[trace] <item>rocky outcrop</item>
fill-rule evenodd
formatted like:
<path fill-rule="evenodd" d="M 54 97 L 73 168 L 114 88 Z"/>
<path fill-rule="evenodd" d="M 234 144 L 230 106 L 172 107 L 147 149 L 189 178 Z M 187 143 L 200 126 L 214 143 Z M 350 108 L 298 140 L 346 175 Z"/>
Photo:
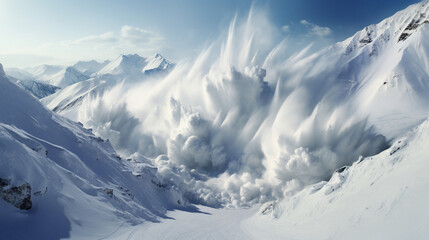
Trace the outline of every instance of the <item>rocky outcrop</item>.
<path fill-rule="evenodd" d="M 24 183 L 18 186 L 13 186 L 11 185 L 11 181 L 8 179 L 4 179 L 0 178 L 0 197 L 5 201 L 11 204 L 20 209 L 27 210 L 31 209 L 32 205 L 31 196 L 31 187 L 29 183 Z"/>
<path fill-rule="evenodd" d="M 400 36 L 397 42 L 404 41 L 414 32 L 417 31 L 418 28 L 423 25 L 429 23 L 429 21 L 427 18 L 427 17 L 426 13 L 421 13 L 418 18 L 412 20 L 407 26 L 403 32 Z"/>

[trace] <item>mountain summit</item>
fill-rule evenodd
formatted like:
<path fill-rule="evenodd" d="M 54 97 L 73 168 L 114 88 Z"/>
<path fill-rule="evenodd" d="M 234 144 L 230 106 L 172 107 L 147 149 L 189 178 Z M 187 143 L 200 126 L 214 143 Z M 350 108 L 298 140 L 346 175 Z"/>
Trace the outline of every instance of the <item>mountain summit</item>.
<path fill-rule="evenodd" d="M 156 72 L 165 72 L 173 67 L 174 65 L 166 59 L 159 54 L 157 54 L 151 58 L 146 58 L 142 57 L 137 54 L 133 54 L 125 55 L 122 54 L 99 71 L 98 70 L 97 75 L 109 74 L 114 75 L 137 75 L 141 73 L 152 74 Z"/>
<path fill-rule="evenodd" d="M 162 56 L 160 54 L 156 54 L 155 56 L 146 60 L 146 64 L 142 70 L 142 72 L 148 74 L 157 73 L 163 71 L 169 70 L 174 67 L 174 65 Z"/>
<path fill-rule="evenodd" d="M 73 67 L 84 74 L 89 76 L 97 72 L 111 62 L 107 60 L 103 62 L 99 62 L 95 60 L 91 60 L 89 61 L 80 61 L 74 64 Z"/>
<path fill-rule="evenodd" d="M 99 71 L 96 73 L 99 75 L 107 74 L 118 75 L 125 74 L 129 75 L 131 74 L 140 72 L 143 67 L 145 64 L 146 59 L 142 57 L 137 54 L 131 54 L 127 55 L 121 54 L 119 57 L 112 61 Z"/>

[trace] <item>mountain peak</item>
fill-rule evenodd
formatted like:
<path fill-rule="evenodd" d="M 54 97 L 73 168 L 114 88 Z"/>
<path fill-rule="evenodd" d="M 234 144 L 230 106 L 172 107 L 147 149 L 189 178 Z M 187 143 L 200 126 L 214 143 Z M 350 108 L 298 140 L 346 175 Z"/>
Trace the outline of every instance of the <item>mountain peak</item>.
<path fill-rule="evenodd" d="M 48 82 L 49 84 L 62 88 L 75 83 L 78 82 L 83 81 L 88 79 L 89 77 L 85 75 L 73 67 L 71 66 L 65 68 L 51 77 Z"/>
<path fill-rule="evenodd" d="M 156 53 L 154 57 L 155 58 L 164 58 L 161 54 L 157 53 Z"/>
<path fill-rule="evenodd" d="M 71 66 L 69 66 L 65 68 L 65 72 L 78 72 L 78 70 L 77 70 L 73 67 Z"/>
<path fill-rule="evenodd" d="M 104 62 L 99 62 L 95 60 L 90 60 L 88 61 L 79 61 L 73 65 L 74 68 L 79 71 L 89 76 L 97 72 L 111 62 L 108 60 L 102 61 Z"/>
<path fill-rule="evenodd" d="M 175 66 L 174 65 L 174 64 L 169 61 L 162 56 L 161 54 L 157 53 L 156 53 L 154 57 L 150 59 L 147 60 L 147 64 L 146 65 L 142 70 L 143 73 L 149 74 L 165 70 L 168 70 Z"/>
<path fill-rule="evenodd" d="M 128 73 L 139 72 L 143 67 L 146 60 L 146 59 L 137 54 L 120 54 L 119 57 L 114 60 L 101 69 L 98 73 L 99 75 L 106 74 L 112 74 L 114 75 Z"/>
<path fill-rule="evenodd" d="M 398 42 L 403 41 L 404 41 L 415 32 L 418 31 L 419 28 L 425 24 L 429 23 L 429 1 L 424 1 L 417 5 L 418 6 L 417 10 L 413 11 L 412 12 L 410 18 L 412 19 L 407 21 L 403 27 L 404 29 L 398 39 Z"/>
<path fill-rule="evenodd" d="M 131 59 L 131 60 L 135 59 L 133 60 L 138 59 L 142 59 L 144 58 L 137 54 L 121 54 L 119 57 L 120 59 L 125 60 Z"/>
<path fill-rule="evenodd" d="M 405 9 L 382 21 L 377 24 L 373 24 L 366 27 L 350 38 L 336 45 L 337 46 L 346 46 L 346 55 L 354 56 L 361 53 L 361 51 L 369 52 L 369 56 L 376 54 L 389 43 L 401 43 L 407 41 L 411 36 L 420 31 L 429 21 L 429 0 L 411 5 Z M 402 47 L 398 47 L 401 49 L 406 49 Z"/>

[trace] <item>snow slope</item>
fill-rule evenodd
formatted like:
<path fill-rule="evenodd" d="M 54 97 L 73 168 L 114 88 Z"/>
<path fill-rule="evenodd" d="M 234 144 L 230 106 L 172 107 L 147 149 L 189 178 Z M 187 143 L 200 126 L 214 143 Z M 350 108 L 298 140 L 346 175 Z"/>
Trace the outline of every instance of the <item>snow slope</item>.
<path fill-rule="evenodd" d="M 117 155 L 108 141 L 94 136 L 90 130 L 84 128 L 80 125 L 55 114 L 46 109 L 42 104 L 7 79 L 0 64 L 0 160 L 1 195 L 3 199 L 10 198 L 15 186 L 25 184 L 30 187 L 32 206 L 30 210 L 21 210 L 4 200 L 0 200 L 0 229 L 1 237 L 7 239 L 32 239 L 36 238 L 50 239 L 69 238 L 90 239 L 107 237 L 116 227 L 132 225 L 146 221 L 158 221 L 159 217 L 165 216 L 166 209 L 184 206 L 184 200 L 174 186 L 162 185 L 156 176 L 156 170 L 142 158 L 131 166 L 131 160 L 124 160 Z"/>
<path fill-rule="evenodd" d="M 94 98 L 98 96 L 103 94 L 106 90 L 118 84 L 118 80 L 112 76 L 105 75 L 101 76 L 97 76 L 88 80 L 73 84 L 61 90 L 54 94 L 41 99 L 41 102 L 47 106 L 50 109 L 67 117 L 72 120 L 77 121 L 77 110 L 87 98 Z"/>
<path fill-rule="evenodd" d="M 46 83 L 62 88 L 66 87 L 75 83 L 83 81 L 89 79 L 89 77 L 83 74 L 74 68 L 72 67 L 65 67 L 65 68 L 51 76 L 43 79 Z"/>
<path fill-rule="evenodd" d="M 54 93 L 58 90 L 61 88 L 48 84 L 29 79 L 27 80 L 19 80 L 15 78 L 8 76 L 8 79 L 31 94 L 40 99 L 50 95 Z"/>
<path fill-rule="evenodd" d="M 342 168 L 336 171 L 329 181 L 320 183 L 306 188 L 301 192 L 284 200 L 270 208 L 263 214 L 257 215 L 249 221 L 255 234 L 260 230 L 269 229 L 279 239 L 418 239 L 426 239 L 429 233 L 426 225 L 429 221 L 429 208 L 427 204 L 429 197 L 429 191 L 426 187 L 429 183 L 428 173 L 429 165 L 428 159 L 429 151 L 427 147 L 429 140 L 429 123 L 427 119 L 421 125 L 394 142 L 392 147 L 375 156 L 361 159 L 350 167 Z M 261 210 L 266 209 L 267 205 Z"/>
<path fill-rule="evenodd" d="M 370 123 L 376 127 L 378 131 L 389 138 L 401 135 L 427 115 L 429 104 L 429 85 L 428 81 L 429 71 L 429 44 L 426 40 L 429 35 L 429 2 L 423 0 L 420 4 L 415 4 L 387 19 L 375 25 L 368 26 L 348 39 L 309 57 L 303 59 L 295 64 L 297 72 L 304 72 L 303 81 L 313 81 L 325 77 L 327 81 L 334 81 L 348 90 L 349 100 L 354 106 L 355 111 L 369 117 Z M 297 67 L 305 62 L 311 62 L 307 66 Z"/>
<path fill-rule="evenodd" d="M 4 70 L 8 77 L 10 77 L 21 80 L 35 80 L 33 75 L 26 71 L 18 68 L 6 68 Z"/>
<path fill-rule="evenodd" d="M 44 65 L 33 67 L 25 69 L 27 72 L 31 74 L 38 79 L 44 79 L 48 78 L 53 75 L 57 73 L 63 69 L 63 66 L 51 65 L 44 64 Z"/>
<path fill-rule="evenodd" d="M 76 69 L 72 66 L 65 67 L 61 66 L 49 65 L 43 65 L 35 67 L 26 69 L 26 72 L 30 74 L 31 78 L 36 81 L 45 83 L 61 88 L 63 88 L 74 83 L 82 81 L 89 79 L 89 77 Z M 12 72 L 11 76 L 12 76 L 20 80 L 27 80 L 19 77 L 23 75 L 23 70 L 21 70 L 21 75 L 17 77 L 16 70 Z M 79 66 L 84 69 L 83 63 L 82 62 Z M 86 67 L 89 68 L 89 66 Z"/>
<path fill-rule="evenodd" d="M 5 71 L 9 80 L 10 80 L 33 95 L 38 98 L 42 98 L 50 95 L 54 93 L 59 89 L 58 87 L 45 83 L 43 83 L 39 81 L 31 74 L 23 70 L 15 68 L 10 68 L 12 69 L 6 69 Z"/>

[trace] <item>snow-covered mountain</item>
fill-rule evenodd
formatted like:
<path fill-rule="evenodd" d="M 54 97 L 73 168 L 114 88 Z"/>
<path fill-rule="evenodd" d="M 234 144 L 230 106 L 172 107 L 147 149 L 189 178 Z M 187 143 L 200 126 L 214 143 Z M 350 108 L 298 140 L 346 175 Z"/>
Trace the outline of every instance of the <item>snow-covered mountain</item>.
<path fill-rule="evenodd" d="M 24 70 L 17 68 L 7 68 L 3 70 L 6 72 L 6 73 L 8 77 L 10 77 L 21 80 L 35 80 L 33 75 L 30 73 Z"/>
<path fill-rule="evenodd" d="M 40 82 L 33 80 L 19 80 L 15 78 L 11 77 L 8 77 L 9 81 L 10 80 L 31 94 L 40 99 L 48 96 L 54 93 L 58 90 L 61 88 L 49 84 Z"/>
<path fill-rule="evenodd" d="M 159 54 L 157 54 L 152 58 L 150 58 L 146 60 L 146 64 L 142 70 L 143 73 L 149 74 L 158 73 L 163 71 L 166 72 L 174 67 L 174 64 L 170 62 Z"/>
<path fill-rule="evenodd" d="M 107 90 L 111 88 L 117 84 L 119 80 L 111 76 L 105 75 L 101 77 L 95 77 L 88 80 L 73 84 L 51 95 L 40 100 L 46 106 L 53 111 L 61 114 L 71 119 L 72 120 L 77 121 L 77 111 L 81 106 L 83 102 L 96 97 L 103 94 Z"/>
<path fill-rule="evenodd" d="M 43 80 L 49 78 L 53 75 L 61 71 L 64 67 L 63 66 L 53 65 L 49 65 L 46 64 L 42 65 L 24 69 L 34 77 L 38 79 L 42 79 Z"/>
<path fill-rule="evenodd" d="M 337 44 L 316 54 L 301 60 L 295 66 L 307 62 L 307 66 L 299 67 L 298 71 L 307 72 L 302 80 L 315 82 L 317 78 L 327 78 L 327 81 L 335 81 L 336 85 L 341 85 L 349 90 L 348 101 L 355 102 L 355 110 L 363 115 L 369 116 L 370 122 L 384 135 L 390 138 L 407 131 L 411 127 L 418 123 L 427 113 L 429 106 L 429 85 L 427 81 L 429 74 L 429 44 L 426 40 L 429 35 L 429 5 L 426 0 L 421 3 L 414 5 L 375 25 L 368 26 L 345 41 Z M 319 67 L 323 65 L 324 69 Z"/>
<path fill-rule="evenodd" d="M 73 120 L 78 121 L 78 111 L 85 100 L 97 97 L 98 96 L 103 96 L 104 92 L 119 84 L 127 84 L 144 81 L 152 77 L 158 77 L 169 73 L 175 65 L 157 53 L 153 58 L 143 58 L 136 54 L 132 55 L 120 55 L 117 59 L 113 61 L 94 75 L 91 79 L 74 84 L 71 85 L 46 98 L 42 99 L 42 103 L 46 105 L 49 109 L 68 117 Z"/>
<path fill-rule="evenodd" d="M 39 98 L 43 98 L 52 94 L 56 92 L 60 88 L 49 84 L 38 81 L 33 75 L 23 70 L 15 68 L 11 68 L 13 69 L 6 69 L 5 71 L 7 75 L 8 79 L 36 97 Z"/>
<path fill-rule="evenodd" d="M 108 236 L 115 227 L 135 224 L 145 221 L 156 221 L 165 214 L 166 209 L 183 206 L 184 202 L 180 194 L 174 186 L 162 185 L 156 175 L 156 170 L 142 158 L 138 161 L 123 159 L 116 154 L 108 141 L 95 136 L 87 129 L 46 109 L 40 102 L 9 81 L 0 64 L 0 199 L 0 230 L 1 238 L 10 239 L 28 239 L 41 238 L 45 239 L 74 238 L 102 238 Z"/>
<path fill-rule="evenodd" d="M 105 62 L 98 62 L 94 60 L 89 60 L 91 61 L 80 61 L 76 63 L 71 67 L 73 67 L 84 74 L 85 75 L 89 76 L 97 72 L 111 62 L 108 60 L 103 61 Z"/>
<path fill-rule="evenodd" d="M 142 57 L 137 54 L 133 54 L 125 55 L 122 54 L 116 59 L 112 61 L 98 72 L 97 71 L 97 75 L 111 74 L 112 75 L 137 75 L 143 73 L 149 74 L 162 71 L 166 72 L 174 67 L 174 65 L 159 54 L 157 54 L 151 58 L 146 58 Z"/>
<path fill-rule="evenodd" d="M 72 67 L 65 67 L 65 68 L 49 77 L 43 78 L 43 80 L 47 83 L 58 87 L 63 88 L 75 83 L 83 81 L 89 79 L 89 77 L 83 74 L 74 68 Z"/>
<path fill-rule="evenodd" d="M 137 54 L 133 54 L 125 55 L 121 54 L 119 57 L 112 61 L 99 71 L 97 73 L 98 75 L 109 74 L 115 75 L 124 74 L 130 75 L 134 73 L 139 73 L 142 69 L 145 64 L 146 59 L 142 57 Z"/>
<path fill-rule="evenodd" d="M 36 81 L 45 83 L 61 88 L 63 88 L 74 83 L 82 81 L 89 79 L 89 77 L 78 70 L 72 66 L 64 67 L 65 66 L 47 65 L 42 65 L 37 67 L 29 68 L 25 69 L 28 74 L 29 72 L 31 78 Z M 15 73 L 18 71 L 11 71 L 7 70 L 8 74 L 20 80 L 26 80 L 22 76 L 26 76 L 22 74 L 25 71 L 21 70 L 21 74 L 19 76 Z M 78 65 L 82 68 L 86 64 L 82 63 Z M 90 68 L 87 63 L 87 68 Z"/>

